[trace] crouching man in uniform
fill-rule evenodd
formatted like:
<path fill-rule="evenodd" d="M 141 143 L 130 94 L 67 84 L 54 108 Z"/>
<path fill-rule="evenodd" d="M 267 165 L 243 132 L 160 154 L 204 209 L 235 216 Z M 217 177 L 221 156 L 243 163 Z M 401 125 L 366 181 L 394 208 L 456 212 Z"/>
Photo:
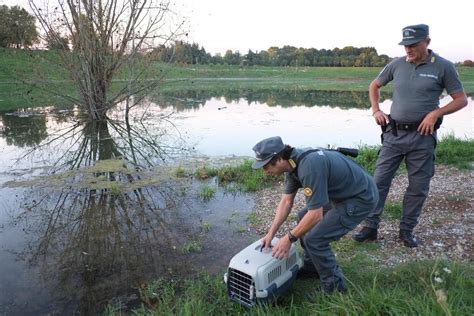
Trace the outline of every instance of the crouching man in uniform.
<path fill-rule="evenodd" d="M 299 239 L 305 251 L 304 258 L 304 267 L 299 271 L 303 274 L 312 273 L 319 276 L 322 285 L 321 290 L 328 294 L 338 291 L 347 292 L 343 274 L 330 247 L 330 242 L 338 240 L 356 227 L 375 207 L 378 201 L 378 191 L 373 179 L 356 163 L 337 151 L 320 149 L 297 149 L 283 143 L 281 138 L 277 136 L 262 140 L 253 147 L 257 160 L 252 164 L 253 169 L 263 168 L 265 173 L 277 176 L 283 174 L 285 175 L 284 193 L 277 207 L 272 224 L 268 232 L 261 241 L 263 247 L 271 247 L 271 241 L 281 226 L 286 220 L 292 208 L 297 190 L 302 187 L 306 200 L 306 207 L 298 212 L 298 224 L 287 232 L 272 249 L 272 256 L 279 259 L 287 258 L 291 244 Z"/>

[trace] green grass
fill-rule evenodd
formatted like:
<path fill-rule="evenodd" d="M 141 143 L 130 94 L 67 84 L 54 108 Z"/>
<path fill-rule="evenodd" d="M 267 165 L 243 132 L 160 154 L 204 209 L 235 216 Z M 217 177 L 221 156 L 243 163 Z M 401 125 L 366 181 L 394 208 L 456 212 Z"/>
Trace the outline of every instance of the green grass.
<path fill-rule="evenodd" d="M 217 168 L 213 168 L 205 165 L 200 167 L 194 172 L 194 176 L 198 179 L 203 180 L 211 178 L 217 175 L 218 174 L 218 170 Z"/>
<path fill-rule="evenodd" d="M 200 227 L 202 233 L 208 233 L 212 228 L 212 224 L 208 223 L 202 223 Z"/>
<path fill-rule="evenodd" d="M 384 206 L 384 211 L 383 216 L 386 218 L 391 219 L 398 220 L 401 218 L 402 212 L 402 203 L 398 202 L 386 202 Z"/>
<path fill-rule="evenodd" d="M 183 247 L 183 251 L 186 253 L 200 253 L 202 250 L 202 245 L 200 241 L 199 241 L 196 240 L 192 241 L 185 243 Z"/>
<path fill-rule="evenodd" d="M 359 154 L 357 158 L 355 158 L 355 161 L 371 174 L 373 174 L 375 169 L 375 163 L 377 159 L 379 150 L 380 150 L 380 146 L 369 146 L 363 145 L 358 148 L 359 150 Z"/>
<path fill-rule="evenodd" d="M 208 201 L 212 199 L 215 196 L 216 190 L 215 188 L 206 184 L 205 184 L 200 187 L 199 197 L 204 201 Z"/>
<path fill-rule="evenodd" d="M 185 168 L 181 167 L 183 166 L 178 166 L 174 171 L 174 175 L 179 178 L 187 177 L 186 176 L 186 172 Z"/>
<path fill-rule="evenodd" d="M 168 81 L 162 87 L 165 91 L 184 88 L 195 90 L 207 88 L 212 88 L 215 84 L 229 86 L 229 82 L 240 88 L 258 87 L 263 88 L 288 88 L 300 90 L 321 90 L 344 91 L 368 91 L 368 85 L 378 74 L 382 68 L 378 67 L 264 67 L 260 66 L 244 67 L 225 65 L 170 65 L 156 64 L 159 68 L 167 74 Z M 474 67 L 467 67 L 459 66 L 457 68 L 466 93 L 470 95 L 474 94 Z M 383 90 L 391 92 L 391 84 Z"/>
<path fill-rule="evenodd" d="M 150 67 L 146 67 L 150 78 L 160 78 L 164 74 L 164 79 L 156 93 L 182 93 L 186 91 L 221 91 L 225 89 L 259 91 L 272 89 L 305 92 L 306 91 L 324 91 L 367 92 L 369 83 L 374 79 L 382 68 L 376 67 L 264 67 L 260 66 L 244 67 L 225 65 L 182 65 L 155 63 Z M 49 105 L 60 106 L 70 105 L 65 100 L 45 91 L 40 87 L 45 87 L 44 82 L 49 90 L 70 95 L 77 96 L 77 90 L 69 79 L 68 75 L 59 63 L 60 59 L 56 53 L 47 51 L 27 51 L 11 49 L 0 49 L 0 111 L 11 110 L 19 108 L 43 106 Z M 465 67 L 459 66 L 457 69 L 467 94 L 474 95 L 474 67 Z M 111 89 L 120 84 L 119 80 L 126 78 L 127 73 L 123 72 L 116 77 L 116 82 Z M 390 84 L 382 91 L 389 94 L 391 90 Z"/>
<path fill-rule="evenodd" d="M 227 166 L 219 168 L 210 167 L 205 165 L 200 167 L 194 172 L 194 176 L 198 179 L 205 180 L 213 177 L 217 177 L 219 183 L 225 186 L 230 190 L 248 192 L 253 192 L 263 188 L 270 183 L 276 181 L 275 177 L 265 175 L 262 169 L 254 170 L 251 167 L 253 160 L 248 160 L 236 166 Z"/>
<path fill-rule="evenodd" d="M 457 138 L 453 135 L 447 135 L 439 140 L 436 149 L 436 163 L 438 164 L 454 166 L 459 169 L 474 169 L 474 139 L 466 138 L 463 139 Z M 371 174 L 373 174 L 375 169 L 375 163 L 377 159 L 380 146 L 369 146 L 363 145 L 359 147 L 359 155 L 355 160 L 366 170 Z M 405 164 L 402 162 L 398 172 L 402 172 L 406 170 Z"/>
<path fill-rule="evenodd" d="M 252 226 L 257 226 L 264 221 L 264 219 L 258 216 L 256 212 L 252 212 L 248 214 L 247 217 L 246 221 Z"/>
<path fill-rule="evenodd" d="M 236 182 L 236 188 L 241 191 L 246 192 L 253 192 L 261 189 L 266 186 L 270 183 L 277 181 L 277 178 L 270 176 L 265 175 L 262 169 L 253 170 L 251 166 L 253 162 L 252 160 L 248 160 L 243 163 L 239 165 L 235 166 L 227 166 L 222 168 L 218 170 L 217 175 L 219 182 L 225 185 L 232 182 Z"/>
<path fill-rule="evenodd" d="M 379 68 L 345 68 L 323 67 L 263 67 L 259 66 L 251 67 L 244 67 L 225 65 L 161 65 L 156 65 L 166 70 L 168 80 L 164 82 L 162 88 L 164 92 L 185 89 L 192 90 L 215 89 L 226 87 L 235 87 L 239 89 L 267 89 L 314 90 L 353 91 L 366 91 L 371 80 L 373 80 L 380 70 Z"/>
<path fill-rule="evenodd" d="M 250 309 L 245 308 L 229 299 L 221 275 L 214 276 L 202 275 L 192 279 L 176 280 L 161 279 L 151 282 L 140 290 L 142 305 L 134 311 L 134 315 L 472 315 L 474 311 L 472 300 L 474 296 L 474 281 L 471 277 L 474 273 L 472 264 L 434 261 L 413 262 L 392 268 L 381 268 L 363 256 L 349 260 L 345 259 L 340 260 L 340 264 L 348 280 L 349 292 L 345 295 L 316 295 L 313 301 L 306 298 L 305 293 L 313 291 L 318 282 L 314 280 L 297 280 L 290 291 L 279 299 L 277 304 L 258 305 Z M 118 315 L 119 311 L 112 306 L 108 308 L 108 315 Z"/>
<path fill-rule="evenodd" d="M 70 95 L 76 95 L 76 89 L 68 79 L 68 75 L 62 68 L 58 66 L 58 57 L 54 52 L 42 51 L 28 51 L 13 49 L 8 49 L 0 48 L 0 81 L 0 111 L 13 110 L 20 108 L 24 108 L 55 105 L 65 105 L 65 102 L 53 94 L 43 91 L 40 87 L 44 82 L 49 81 L 48 86 L 53 91 L 57 91 L 61 93 L 68 90 Z"/>
<path fill-rule="evenodd" d="M 437 146 L 436 151 L 436 162 L 439 164 L 451 165 L 456 167 L 460 169 L 473 169 L 474 167 L 473 163 L 474 155 L 474 139 L 469 139 L 467 138 L 463 139 L 457 138 L 453 135 L 448 135 L 440 140 Z"/>

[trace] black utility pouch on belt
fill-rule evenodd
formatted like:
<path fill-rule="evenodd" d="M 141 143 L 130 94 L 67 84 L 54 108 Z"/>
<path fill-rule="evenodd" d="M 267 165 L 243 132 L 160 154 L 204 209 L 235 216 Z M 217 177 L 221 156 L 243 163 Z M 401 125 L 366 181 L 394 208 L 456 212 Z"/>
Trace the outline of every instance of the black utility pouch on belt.
<path fill-rule="evenodd" d="M 395 120 L 392 119 L 390 115 L 388 115 L 389 123 L 385 125 L 381 125 L 382 134 L 381 137 L 381 143 L 383 143 L 383 134 L 387 132 L 387 128 L 390 126 L 391 129 L 390 129 L 392 133 L 394 136 L 398 136 L 398 134 L 396 128 L 396 124 Z"/>

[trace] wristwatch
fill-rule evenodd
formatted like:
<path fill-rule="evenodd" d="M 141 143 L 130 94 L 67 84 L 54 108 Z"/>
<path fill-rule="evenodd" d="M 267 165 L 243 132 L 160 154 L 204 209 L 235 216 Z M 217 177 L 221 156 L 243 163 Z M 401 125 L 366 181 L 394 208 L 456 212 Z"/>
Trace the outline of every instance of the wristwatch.
<path fill-rule="evenodd" d="M 297 241 L 298 239 L 298 238 L 294 236 L 291 232 L 291 230 L 289 230 L 287 234 L 290 242 L 293 243 Z"/>

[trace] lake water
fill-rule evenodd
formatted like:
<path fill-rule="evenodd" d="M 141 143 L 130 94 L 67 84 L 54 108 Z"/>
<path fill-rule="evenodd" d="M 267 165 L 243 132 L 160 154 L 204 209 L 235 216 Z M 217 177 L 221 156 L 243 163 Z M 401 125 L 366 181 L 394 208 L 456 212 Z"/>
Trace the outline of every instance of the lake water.
<path fill-rule="evenodd" d="M 257 238 L 256 234 L 246 231 L 246 219 L 254 207 L 252 194 L 231 194 L 212 179 L 202 182 L 174 176 L 172 164 L 178 163 L 187 170 L 207 164 L 215 164 L 252 155 L 251 147 L 264 137 L 280 135 L 286 143 L 296 146 L 340 146 L 379 145 L 379 131 L 367 106 L 366 94 L 356 93 L 262 93 L 236 92 L 224 96 L 196 93 L 189 96 L 169 96 L 153 99 L 152 105 L 134 108 L 131 126 L 119 123 L 123 118 L 120 110 L 111 113 L 111 121 L 100 124 L 85 123 L 75 108 L 59 111 L 47 108 L 0 114 L 0 287 L 0 314 L 12 315 L 67 314 L 98 314 L 106 304 L 132 306 L 138 301 L 137 292 L 141 284 L 154 278 L 193 275 L 203 271 L 222 274 L 232 255 Z M 468 107 L 445 118 L 439 136 L 453 134 L 458 137 L 473 137 L 473 103 L 470 97 Z M 130 164 L 126 170 L 123 165 L 107 165 L 97 169 L 90 169 L 98 162 L 120 157 L 126 157 Z M 204 184 L 216 189 L 216 197 L 207 202 L 199 198 L 200 189 Z M 381 106 L 387 113 L 391 101 L 386 99 Z M 450 99 L 443 98 L 442 105 Z"/>
<path fill-rule="evenodd" d="M 279 135 L 283 138 L 284 142 L 295 147 L 329 146 L 334 147 L 347 147 L 364 145 L 380 145 L 380 127 L 376 125 L 369 109 L 347 108 L 325 105 L 311 106 L 297 105 L 289 107 L 275 106 L 259 103 L 249 103 L 244 99 L 228 102 L 221 98 L 212 98 L 199 108 L 179 112 L 175 122 L 180 130 L 188 136 L 191 143 L 195 143 L 198 151 L 206 155 L 238 155 L 253 156 L 251 149 L 255 143 L 264 138 Z M 469 97 L 469 105 L 460 111 L 445 117 L 442 127 L 438 132 L 439 138 L 449 134 L 454 134 L 457 138 L 474 137 L 473 124 L 473 102 Z M 382 111 L 389 113 L 391 100 L 386 100 L 381 105 Z M 441 100 L 442 105 L 450 101 L 450 96 Z"/>

